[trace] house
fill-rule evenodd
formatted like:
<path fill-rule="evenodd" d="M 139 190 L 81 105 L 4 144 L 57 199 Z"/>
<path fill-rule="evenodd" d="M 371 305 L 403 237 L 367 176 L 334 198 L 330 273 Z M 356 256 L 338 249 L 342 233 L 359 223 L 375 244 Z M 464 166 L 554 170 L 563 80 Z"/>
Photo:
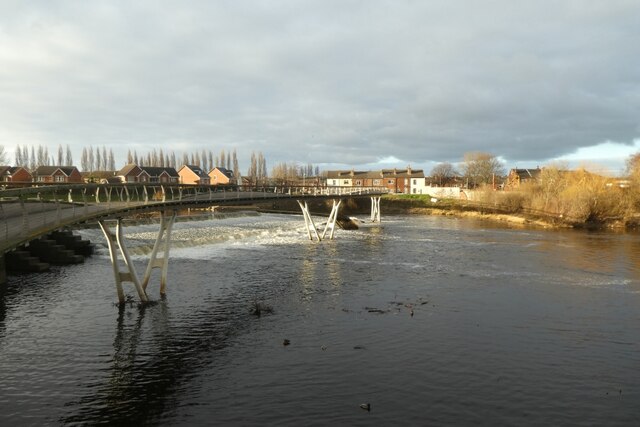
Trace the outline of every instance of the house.
<path fill-rule="evenodd" d="M 178 172 L 180 179 L 180 184 L 203 185 L 210 185 L 210 179 L 209 175 L 204 172 L 199 166 L 193 165 L 183 165 Z"/>
<path fill-rule="evenodd" d="M 141 167 L 134 164 L 126 164 L 121 170 L 116 173 L 116 175 L 122 183 L 128 183 L 149 182 L 149 174 L 143 171 Z"/>
<path fill-rule="evenodd" d="M 74 166 L 39 166 L 33 174 L 35 182 L 46 183 L 82 183 L 82 176 L 78 169 Z"/>
<path fill-rule="evenodd" d="M 176 170 L 172 167 L 157 167 L 141 166 L 141 170 L 148 175 L 150 183 L 173 184 L 177 184 L 180 180 L 180 176 Z"/>
<path fill-rule="evenodd" d="M 122 183 L 178 183 L 180 180 L 180 176 L 174 167 L 161 167 L 139 166 L 135 164 L 128 164 L 115 174 Z"/>
<path fill-rule="evenodd" d="M 32 182 L 33 178 L 32 174 L 25 168 L 19 166 L 15 167 L 7 166 L 0 166 L 0 182 Z"/>
<path fill-rule="evenodd" d="M 235 180 L 233 171 L 222 167 L 214 167 L 208 174 L 210 181 L 211 185 L 222 185 L 235 184 Z"/>
<path fill-rule="evenodd" d="M 367 171 L 367 172 L 351 170 L 352 171 L 327 171 L 327 186 L 372 187 L 386 187 L 391 193 L 401 193 L 410 194 L 412 185 L 418 185 L 419 180 L 424 180 L 424 172 L 421 170 L 414 170 L 410 167 L 399 170 L 395 168 L 393 169 L 385 169 L 378 171 Z"/>
<path fill-rule="evenodd" d="M 410 166 L 406 169 L 402 170 L 395 169 L 383 170 L 381 172 L 382 182 L 382 186 L 385 186 L 392 193 L 398 193 L 411 194 L 412 185 L 418 185 L 419 180 L 424 181 L 425 176 L 423 170 L 413 170 Z"/>
<path fill-rule="evenodd" d="M 508 175 L 506 180 L 505 189 L 515 189 L 519 188 L 522 184 L 529 183 L 538 182 L 541 177 L 542 169 L 538 168 L 534 169 L 511 169 Z"/>
<path fill-rule="evenodd" d="M 353 178 L 357 174 L 361 174 L 365 172 L 357 172 L 353 170 L 347 171 L 328 171 L 326 180 L 327 186 L 331 187 L 352 186 Z"/>

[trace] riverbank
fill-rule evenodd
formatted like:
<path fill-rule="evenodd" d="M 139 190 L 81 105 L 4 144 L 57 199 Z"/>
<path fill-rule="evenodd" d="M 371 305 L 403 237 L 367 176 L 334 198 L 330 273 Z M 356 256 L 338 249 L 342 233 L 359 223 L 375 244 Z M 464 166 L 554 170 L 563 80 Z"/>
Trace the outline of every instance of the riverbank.
<path fill-rule="evenodd" d="M 462 200 L 446 199 L 433 199 L 429 196 L 401 195 L 386 195 L 383 200 L 383 212 L 391 213 L 408 214 L 439 215 L 474 218 L 509 224 L 515 226 L 529 226 L 558 229 L 566 228 L 583 229 L 636 230 L 640 228 L 640 215 L 625 218 L 613 217 L 598 220 L 590 219 L 583 221 L 538 211 L 500 207 L 499 205 L 490 205 Z"/>

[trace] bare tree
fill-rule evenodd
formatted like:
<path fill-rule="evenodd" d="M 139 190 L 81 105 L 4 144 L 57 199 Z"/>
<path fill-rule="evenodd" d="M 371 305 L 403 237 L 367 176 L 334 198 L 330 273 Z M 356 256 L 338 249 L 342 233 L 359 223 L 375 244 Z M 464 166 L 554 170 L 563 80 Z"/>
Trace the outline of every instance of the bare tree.
<path fill-rule="evenodd" d="M 504 167 L 497 157 L 489 153 L 477 152 L 469 152 L 464 154 L 464 160 L 462 166 L 462 171 L 463 175 L 467 181 L 467 186 L 471 188 L 479 186 L 479 185 L 491 183 L 496 177 L 501 177 L 504 173 Z"/>
<path fill-rule="evenodd" d="M 431 171 L 431 176 L 437 181 L 439 185 L 441 185 L 457 175 L 457 173 L 455 169 L 452 164 L 447 162 L 436 164 Z"/>

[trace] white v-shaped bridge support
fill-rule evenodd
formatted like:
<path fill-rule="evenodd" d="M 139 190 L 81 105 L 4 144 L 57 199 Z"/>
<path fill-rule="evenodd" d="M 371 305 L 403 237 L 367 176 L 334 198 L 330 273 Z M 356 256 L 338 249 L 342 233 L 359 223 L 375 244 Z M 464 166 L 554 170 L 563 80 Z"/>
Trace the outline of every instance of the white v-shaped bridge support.
<path fill-rule="evenodd" d="M 341 200 L 337 201 L 333 199 L 333 206 L 322 235 L 320 235 L 309 211 L 306 200 L 304 203 L 298 200 L 298 203 L 302 211 L 309 239 L 313 241 L 315 236 L 316 241 L 322 241 L 325 237 L 328 230 L 329 232 L 329 239 L 333 239 L 336 222 L 340 204 L 341 204 Z"/>
<path fill-rule="evenodd" d="M 100 220 L 99 224 L 106 238 L 108 244 L 119 302 L 122 305 L 125 301 L 125 297 L 122 285 L 123 282 L 129 282 L 133 283 L 141 301 L 146 303 L 148 300 L 146 289 L 153 268 L 161 268 L 161 286 L 160 291 L 161 295 L 165 294 L 170 242 L 172 227 L 176 217 L 176 213 L 174 210 L 172 214 L 168 219 L 165 212 L 161 212 L 161 220 L 160 229 L 153 248 L 149 262 L 142 281 L 139 280 L 135 267 L 130 258 L 127 247 L 123 238 L 122 223 L 122 219 L 118 218 L 116 222 L 116 233 L 112 232 L 104 220 Z M 121 271 L 118 258 L 118 251 L 121 254 L 126 270 Z M 163 257 L 158 259 L 158 251 L 163 244 Z"/>
<path fill-rule="evenodd" d="M 381 198 L 379 195 L 378 197 L 372 196 L 371 199 L 371 222 L 375 222 L 379 223 L 381 222 L 381 218 L 380 203 Z"/>

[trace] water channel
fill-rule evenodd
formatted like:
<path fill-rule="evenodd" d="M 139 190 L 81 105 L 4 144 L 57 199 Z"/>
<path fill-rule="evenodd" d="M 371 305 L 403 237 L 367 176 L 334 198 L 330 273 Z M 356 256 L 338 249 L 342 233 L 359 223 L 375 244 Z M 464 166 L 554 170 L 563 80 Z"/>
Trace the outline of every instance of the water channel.
<path fill-rule="evenodd" d="M 244 215 L 175 224 L 167 298 L 159 299 L 157 274 L 148 290 L 153 303 L 141 308 L 134 301 L 119 309 L 105 242 L 97 228 L 80 231 L 97 245 L 97 253 L 80 266 L 56 267 L 46 274 L 14 276 L 0 290 L 0 425 L 85 424 L 220 425 L 640 425 L 640 235 L 627 233 L 510 229 L 472 220 L 438 217 L 383 216 L 383 227 L 351 231 L 337 230 L 335 241 L 308 242 L 301 217 L 269 215 Z M 131 225 L 125 229 L 139 273 L 143 271 L 157 225 Z M 257 302 L 263 308 L 261 317 L 251 313 Z M 133 287 L 125 288 L 135 300 Z"/>

